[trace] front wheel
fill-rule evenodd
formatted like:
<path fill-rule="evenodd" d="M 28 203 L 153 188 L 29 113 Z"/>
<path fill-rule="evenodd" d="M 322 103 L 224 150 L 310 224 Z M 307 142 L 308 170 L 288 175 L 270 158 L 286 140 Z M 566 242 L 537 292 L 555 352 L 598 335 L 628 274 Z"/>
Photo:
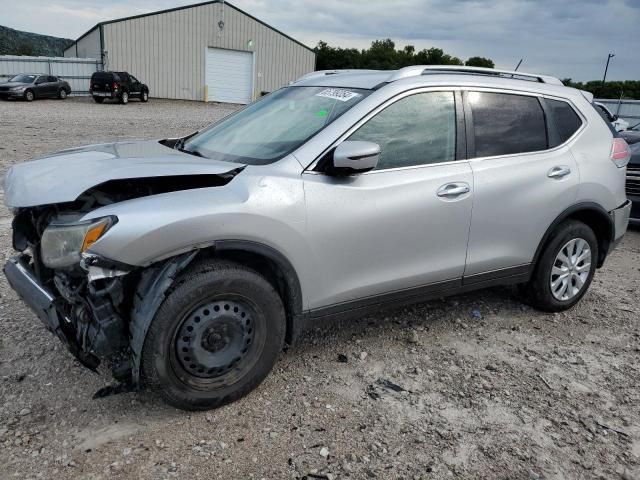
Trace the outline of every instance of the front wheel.
<path fill-rule="evenodd" d="M 32 90 L 26 90 L 24 94 L 24 98 L 27 102 L 31 102 L 34 100 L 35 96 Z"/>
<path fill-rule="evenodd" d="M 562 311 L 573 307 L 584 295 L 589 287 L 595 272 L 598 256 L 598 244 L 596 236 L 591 228 L 582 222 L 571 220 L 559 226 L 552 235 L 542 253 L 529 283 L 523 287 L 526 298 L 533 306 L 543 311 L 554 312 Z"/>
<path fill-rule="evenodd" d="M 240 398 L 258 386 L 271 370 L 284 344 L 286 319 L 282 301 L 272 285 L 257 272 L 233 262 L 212 260 L 197 264 L 183 274 L 162 304 L 150 326 L 142 351 L 142 378 L 145 385 L 162 396 L 170 405 L 187 410 L 203 410 L 217 407 Z"/>
<path fill-rule="evenodd" d="M 148 91 L 144 90 L 143 90 L 140 96 L 141 103 L 142 102 L 147 102 L 149 98 L 149 96 Z"/>

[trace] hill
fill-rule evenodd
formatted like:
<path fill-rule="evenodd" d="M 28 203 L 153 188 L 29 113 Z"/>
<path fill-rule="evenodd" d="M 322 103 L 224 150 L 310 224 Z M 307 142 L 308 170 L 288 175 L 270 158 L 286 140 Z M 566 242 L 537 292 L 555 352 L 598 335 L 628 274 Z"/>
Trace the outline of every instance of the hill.
<path fill-rule="evenodd" d="M 73 40 L 21 31 L 16 30 L 6 27 L 0 25 L 0 55 L 21 55 L 44 56 L 63 56 L 63 51 L 72 44 Z"/>

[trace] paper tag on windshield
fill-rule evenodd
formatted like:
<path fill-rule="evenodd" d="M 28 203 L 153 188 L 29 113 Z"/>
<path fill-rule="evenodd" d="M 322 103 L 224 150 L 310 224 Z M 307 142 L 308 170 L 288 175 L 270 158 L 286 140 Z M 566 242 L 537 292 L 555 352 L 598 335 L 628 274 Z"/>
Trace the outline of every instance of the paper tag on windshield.
<path fill-rule="evenodd" d="M 352 98 L 359 97 L 361 94 L 344 89 L 332 88 L 328 88 L 316 94 L 316 96 L 319 96 L 341 101 L 344 102 L 351 100 Z"/>

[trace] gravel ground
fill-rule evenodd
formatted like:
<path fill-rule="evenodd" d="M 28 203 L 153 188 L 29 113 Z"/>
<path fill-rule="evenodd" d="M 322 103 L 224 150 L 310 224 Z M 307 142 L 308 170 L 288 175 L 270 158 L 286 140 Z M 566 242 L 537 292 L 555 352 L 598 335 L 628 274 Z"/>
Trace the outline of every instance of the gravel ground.
<path fill-rule="evenodd" d="M 559 314 L 543 314 L 522 305 L 512 289 L 496 288 L 375 315 L 308 333 L 297 346 L 282 356 L 270 377 L 247 398 L 215 411 L 195 414 L 176 411 L 145 392 L 122 394 L 94 401 L 91 395 L 110 382 L 108 375 L 96 375 L 78 365 L 0 279 L 0 478 L 145 478 L 388 479 L 493 478 L 497 479 L 640 478 L 640 232 L 631 231 L 596 276 L 588 294 L 574 310 Z M 171 136 L 188 133 L 234 110 L 233 106 L 153 100 L 147 104 L 97 105 L 85 98 L 64 101 L 0 102 L 0 168 L 61 148 L 107 140 Z M 4 207 L 0 212 L 1 253 L 10 256 L 10 216 Z"/>

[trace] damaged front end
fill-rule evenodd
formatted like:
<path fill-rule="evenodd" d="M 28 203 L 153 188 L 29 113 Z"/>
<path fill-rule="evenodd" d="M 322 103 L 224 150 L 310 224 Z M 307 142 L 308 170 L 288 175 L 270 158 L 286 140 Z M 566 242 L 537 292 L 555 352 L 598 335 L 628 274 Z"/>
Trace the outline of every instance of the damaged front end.
<path fill-rule="evenodd" d="M 101 365 L 110 369 L 115 379 L 132 388 L 138 387 L 140 376 L 140 356 L 147 329 L 174 278 L 196 255 L 194 251 L 173 257 L 145 268 L 122 263 L 93 253 L 89 248 L 119 222 L 115 215 L 84 220 L 86 214 L 104 206 L 136 198 L 181 190 L 226 185 L 241 168 L 222 175 L 197 175 L 113 180 L 92 188 L 72 202 L 33 207 L 13 208 L 13 247 L 21 254 L 5 263 L 4 272 L 13 289 L 82 364 L 94 371 Z"/>

